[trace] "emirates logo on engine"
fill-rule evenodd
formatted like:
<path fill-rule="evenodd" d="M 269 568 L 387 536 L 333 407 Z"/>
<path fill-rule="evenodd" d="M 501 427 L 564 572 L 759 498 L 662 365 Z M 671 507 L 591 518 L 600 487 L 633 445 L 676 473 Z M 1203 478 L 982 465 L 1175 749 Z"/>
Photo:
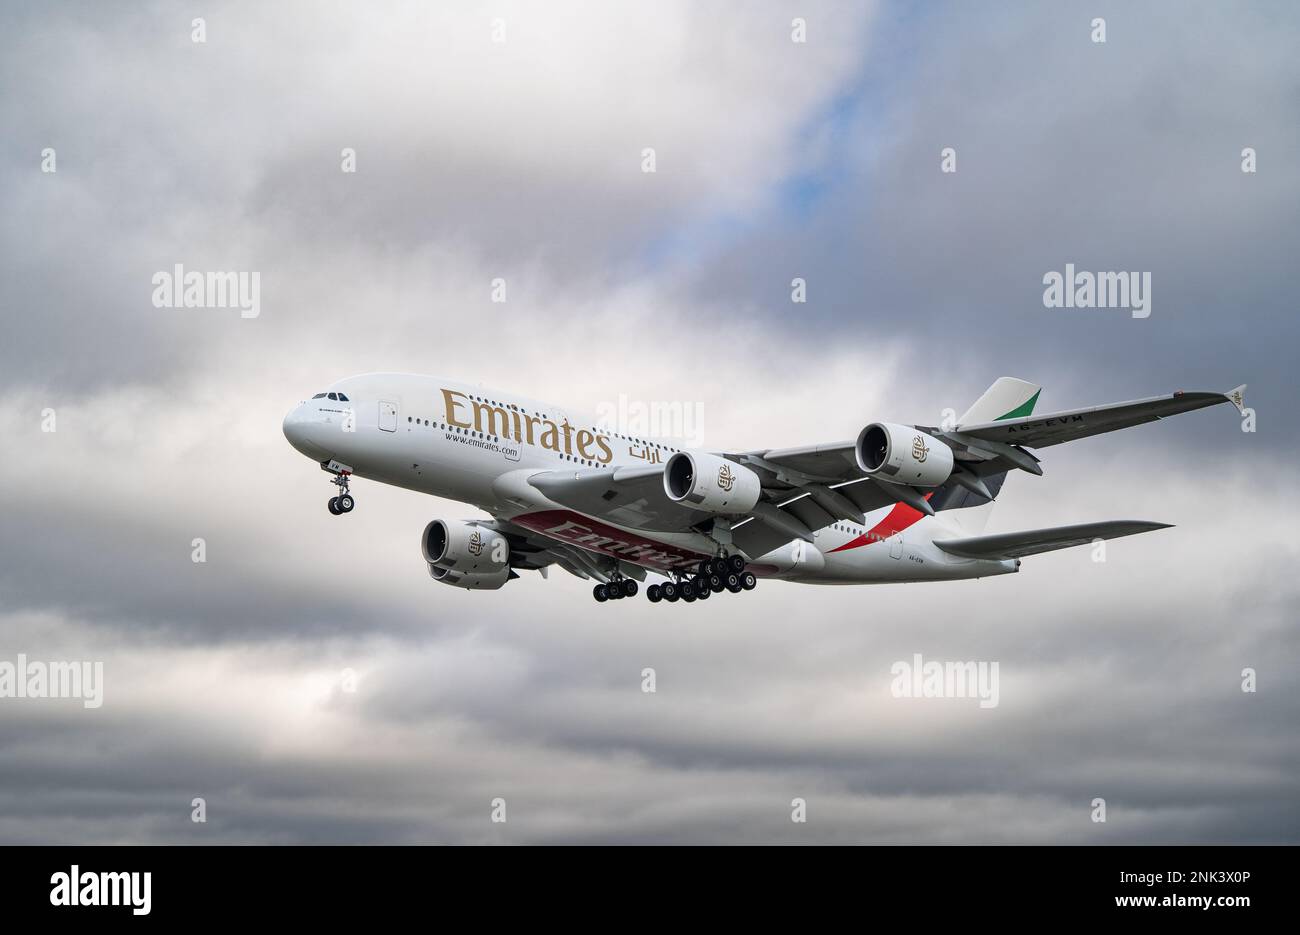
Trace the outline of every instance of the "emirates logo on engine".
<path fill-rule="evenodd" d="M 922 436 L 915 435 L 911 451 L 912 457 L 919 463 L 925 462 L 930 449 L 925 445 Z"/>
<path fill-rule="evenodd" d="M 718 470 L 717 481 L 718 487 L 725 492 L 730 492 L 734 486 L 736 478 L 735 474 L 727 464 L 723 464 Z"/>
<path fill-rule="evenodd" d="M 470 537 L 468 544 L 468 551 L 471 555 L 476 557 L 482 554 L 483 546 L 483 537 L 479 531 L 475 530 Z"/>

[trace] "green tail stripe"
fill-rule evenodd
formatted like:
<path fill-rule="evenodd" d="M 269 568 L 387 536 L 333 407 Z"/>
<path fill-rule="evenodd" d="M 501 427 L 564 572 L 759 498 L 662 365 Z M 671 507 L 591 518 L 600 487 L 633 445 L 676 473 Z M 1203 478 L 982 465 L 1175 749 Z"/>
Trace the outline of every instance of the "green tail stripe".
<path fill-rule="evenodd" d="M 1031 415 L 1041 392 L 1041 388 L 1024 403 L 1016 408 L 999 417 L 994 421 L 1025 417 Z"/>

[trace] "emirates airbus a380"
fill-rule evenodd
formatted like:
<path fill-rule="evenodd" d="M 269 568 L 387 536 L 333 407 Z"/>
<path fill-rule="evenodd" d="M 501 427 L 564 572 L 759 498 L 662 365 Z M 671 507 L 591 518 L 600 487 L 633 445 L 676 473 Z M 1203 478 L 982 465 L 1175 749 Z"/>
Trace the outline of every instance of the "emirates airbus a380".
<path fill-rule="evenodd" d="M 1017 379 L 1000 377 L 951 428 L 872 421 L 851 440 L 791 448 L 728 452 L 691 449 L 669 439 L 622 435 L 557 405 L 432 377 L 383 373 L 349 377 L 294 407 L 282 426 L 291 445 L 330 473 L 340 492 L 329 500 L 330 512 L 341 516 L 355 508 L 349 481 L 355 476 L 473 505 L 491 518 L 428 522 L 421 537 L 422 556 L 433 579 L 463 589 L 496 590 L 528 568 L 545 576 L 550 565 L 593 581 L 596 601 L 634 596 L 650 571 L 663 580 L 646 588 L 649 601 L 689 602 L 754 588 L 759 576 L 813 584 L 857 584 L 968 579 L 1017 572 L 1024 556 L 1168 527 L 1154 522 L 1119 520 L 992 535 L 977 534 L 1009 471 L 1043 474 L 1034 450 L 1228 402 L 1243 410 L 1243 386 L 1226 393 L 1190 392 L 1034 416 L 1041 387 Z"/>

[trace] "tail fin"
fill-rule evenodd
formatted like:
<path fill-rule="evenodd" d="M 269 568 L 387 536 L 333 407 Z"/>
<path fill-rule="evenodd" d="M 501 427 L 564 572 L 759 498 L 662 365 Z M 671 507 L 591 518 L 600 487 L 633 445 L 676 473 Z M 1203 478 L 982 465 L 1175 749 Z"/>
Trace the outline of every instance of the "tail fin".
<path fill-rule="evenodd" d="M 1041 392 L 1040 386 L 1018 379 L 1004 376 L 995 381 L 973 405 L 958 420 L 958 427 L 975 423 L 985 423 L 1031 415 Z"/>
<path fill-rule="evenodd" d="M 1004 376 L 995 381 L 959 419 L 957 426 L 990 422 L 1031 415 L 1041 392 L 1040 386 L 1018 379 Z M 959 496 L 949 501 L 947 518 L 951 519 L 960 530 L 968 535 L 977 535 L 985 530 L 994 502 L 963 490 Z M 984 478 L 986 484 L 996 497 L 1005 478 L 1004 473 Z M 970 506 L 961 506 L 963 502 L 974 504 Z"/>

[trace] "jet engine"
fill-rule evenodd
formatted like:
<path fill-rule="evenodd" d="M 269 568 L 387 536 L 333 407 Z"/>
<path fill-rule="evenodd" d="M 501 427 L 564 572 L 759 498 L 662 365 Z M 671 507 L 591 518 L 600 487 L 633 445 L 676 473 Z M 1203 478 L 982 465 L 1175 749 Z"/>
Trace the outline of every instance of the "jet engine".
<path fill-rule="evenodd" d="M 761 496 L 761 485 L 758 475 L 747 467 L 707 453 L 681 451 L 675 454 L 666 462 L 663 476 L 665 492 L 671 500 L 701 511 L 720 514 L 738 514 L 750 512 Z"/>
<path fill-rule="evenodd" d="M 421 542 L 424 559 L 430 566 L 430 572 L 438 581 L 447 579 L 434 574 L 433 569 L 437 568 L 458 575 L 501 575 L 501 584 L 509 570 L 509 545 L 505 537 L 489 528 L 469 523 L 434 520 L 425 527 Z"/>
<path fill-rule="evenodd" d="M 861 470 L 877 479 L 894 483 L 924 487 L 935 487 L 944 483 L 952 475 L 954 464 L 953 453 L 946 443 L 914 428 L 888 423 L 872 423 L 862 430 L 855 445 L 856 460 Z"/>

